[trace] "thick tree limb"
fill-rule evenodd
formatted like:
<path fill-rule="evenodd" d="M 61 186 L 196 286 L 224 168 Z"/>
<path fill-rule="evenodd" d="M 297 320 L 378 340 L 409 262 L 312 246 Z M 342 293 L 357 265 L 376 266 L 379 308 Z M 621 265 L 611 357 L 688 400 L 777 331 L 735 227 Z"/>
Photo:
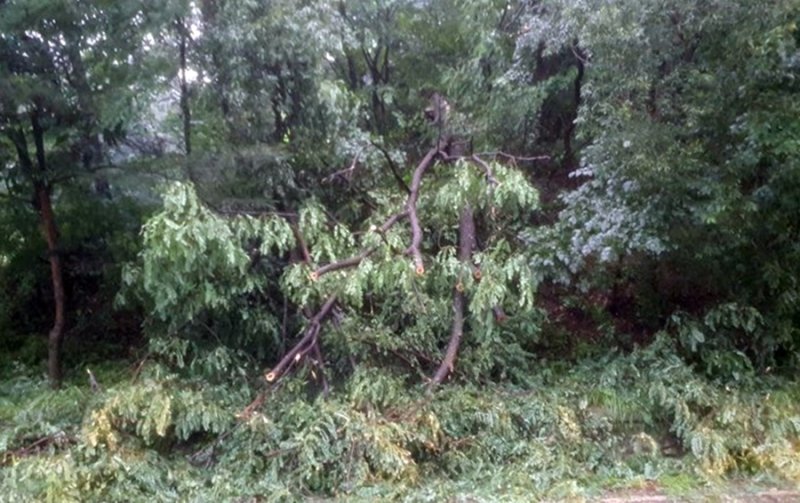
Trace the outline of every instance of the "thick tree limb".
<path fill-rule="evenodd" d="M 453 370 L 457 353 L 462 339 L 463 333 L 467 299 L 462 287 L 456 286 L 454 290 L 453 305 L 453 320 L 450 339 L 443 359 L 437 371 L 431 381 L 431 386 L 440 385 Z M 472 255 L 476 245 L 476 234 L 474 216 L 471 208 L 467 205 L 461 212 L 459 224 L 459 261 L 466 264 L 472 264 Z"/>
<path fill-rule="evenodd" d="M 411 227 L 412 235 L 411 243 L 407 251 L 413 259 L 417 275 L 423 275 L 425 271 L 422 254 L 420 250 L 423 236 L 422 230 L 417 213 L 417 204 L 422 178 L 427 169 L 432 165 L 433 161 L 439 153 L 438 145 L 429 151 L 416 168 L 412 178 L 411 191 L 407 200 L 406 207 Z"/>
<path fill-rule="evenodd" d="M 318 335 L 320 331 L 322 323 L 331 311 L 337 300 L 336 295 L 331 295 L 315 315 L 311 319 L 304 332 L 303 336 L 291 350 L 285 354 L 279 362 L 270 372 L 265 375 L 267 382 L 274 383 L 282 377 L 291 365 L 301 360 L 314 350 L 318 342 Z"/>

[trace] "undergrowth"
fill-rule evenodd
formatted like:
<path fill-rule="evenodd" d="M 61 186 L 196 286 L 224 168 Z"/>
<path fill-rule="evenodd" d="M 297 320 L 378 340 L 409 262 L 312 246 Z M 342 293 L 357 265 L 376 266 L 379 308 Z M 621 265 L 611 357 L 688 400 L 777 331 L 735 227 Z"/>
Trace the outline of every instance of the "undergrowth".
<path fill-rule="evenodd" d="M 672 343 L 664 337 L 646 349 L 588 359 L 570 366 L 544 363 L 525 385 L 481 385 L 450 384 L 431 395 L 382 369 L 363 367 L 334 388 L 329 399 L 316 396 L 298 377 L 263 393 L 263 402 L 251 403 L 259 388 L 243 380 L 211 385 L 182 377 L 162 364 L 150 363 L 134 375 L 109 368 L 96 371 L 104 389 L 93 394 L 82 378 L 58 393 L 46 391 L 46 382 L 19 367 L 0 387 L 0 446 L 4 452 L 0 472 L 0 498 L 9 501 L 289 501 L 315 496 L 364 501 L 395 499 L 411 501 L 557 499 L 591 497 L 608 488 L 637 486 L 651 481 L 680 490 L 730 477 L 755 476 L 793 484 L 800 479 L 800 386 L 796 381 L 774 376 L 744 376 L 733 382 L 709 381 L 678 357 Z"/>

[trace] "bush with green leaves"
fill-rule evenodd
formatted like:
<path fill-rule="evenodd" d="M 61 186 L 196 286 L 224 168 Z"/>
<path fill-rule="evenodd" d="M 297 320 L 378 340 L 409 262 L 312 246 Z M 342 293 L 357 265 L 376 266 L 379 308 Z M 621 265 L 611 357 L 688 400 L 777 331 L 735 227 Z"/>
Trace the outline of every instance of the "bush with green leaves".
<path fill-rule="evenodd" d="M 275 252 L 286 251 L 294 242 L 292 231 L 286 222 L 279 218 L 260 219 L 244 216 L 228 220 L 215 214 L 200 201 L 190 186 L 177 184 L 164 194 L 164 209 L 146 222 L 142 232 L 143 246 L 139 263 L 129 265 L 124 272 L 123 281 L 129 288 L 124 292 L 129 300 L 137 298 L 151 315 L 151 321 L 163 335 L 170 336 L 180 331 L 194 331 L 199 338 L 221 344 L 228 343 L 261 355 L 279 343 L 280 320 L 277 315 L 278 309 L 269 297 L 269 279 L 275 275 L 280 265 L 269 259 Z"/>

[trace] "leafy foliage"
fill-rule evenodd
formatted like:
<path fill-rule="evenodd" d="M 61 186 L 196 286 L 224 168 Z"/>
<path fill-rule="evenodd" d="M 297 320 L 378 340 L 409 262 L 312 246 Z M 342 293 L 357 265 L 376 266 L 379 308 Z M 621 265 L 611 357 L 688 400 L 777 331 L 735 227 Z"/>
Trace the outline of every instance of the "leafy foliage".
<path fill-rule="evenodd" d="M 559 281 L 572 283 L 576 274 L 583 289 L 602 288 L 610 283 L 658 298 L 642 301 L 638 316 L 660 326 L 676 311 L 706 311 L 708 316 L 734 303 L 757 313 L 764 323 L 737 337 L 719 330 L 720 344 L 742 351 L 759 367 L 788 364 L 783 349 L 793 352 L 797 311 L 791 281 L 779 285 L 768 278 L 795 278 L 789 264 L 796 263 L 794 241 L 797 213 L 794 203 L 796 163 L 784 155 L 790 147 L 780 132 L 796 130 L 796 82 L 790 77 L 797 65 L 797 10 L 789 2 L 778 2 L 767 12 L 756 5 L 684 2 L 619 2 L 598 8 L 593 2 L 567 1 L 529 10 L 529 31 L 519 38 L 518 53 L 529 62 L 532 49 L 543 43 L 547 51 L 572 50 L 586 65 L 586 75 L 580 86 L 579 134 L 588 144 L 582 151 L 581 165 L 569 175 L 585 182 L 562 196 L 563 209 L 553 229 L 532 231 L 532 241 L 552 241 L 535 258 Z M 649 278 L 636 279 L 636 273 L 622 274 L 620 268 L 635 269 L 637 260 L 658 271 Z M 587 278 L 586 271 L 600 273 Z"/>
<path fill-rule="evenodd" d="M 473 166 L 456 166 L 454 179 L 437 182 L 430 194 L 422 194 L 418 207 L 442 228 L 438 245 L 426 243 L 435 253 L 424 277 L 418 277 L 410 263 L 395 257 L 408 241 L 408 233 L 397 226 L 382 234 L 376 232 L 378 219 L 360 237 L 341 223 L 330 223 L 323 206 L 312 200 L 298 212 L 296 229 L 282 216 L 223 218 L 202 205 L 189 185 L 174 185 L 165 195 L 164 210 L 149 220 L 143 229 L 144 245 L 139 264 L 127 268 L 125 282 L 153 315 L 154 335 L 171 337 L 188 335 L 193 344 L 199 341 L 223 342 L 232 348 L 251 347 L 258 354 L 270 358 L 286 344 L 287 319 L 286 305 L 309 306 L 333 294 L 339 295 L 352 315 L 345 330 L 339 330 L 329 349 L 336 358 L 332 366 L 342 369 L 347 358 L 357 355 L 367 359 L 376 351 L 392 350 L 402 363 L 412 363 L 415 369 L 426 368 L 417 361 L 436 362 L 439 333 L 448 325 L 449 293 L 457 283 L 471 294 L 476 339 L 483 349 L 464 358 L 477 366 L 470 373 L 483 373 L 511 366 L 504 362 L 520 347 L 513 332 L 497 330 L 491 309 L 499 306 L 514 314 L 533 309 L 533 276 L 523 255 L 514 249 L 514 226 L 504 223 L 536 205 L 536 192 L 517 173 L 499 165 L 493 166 L 494 184 L 488 184 Z M 485 248 L 474 258 L 481 276 L 457 261 L 454 255 L 456 237 L 448 227 L 457 216 L 457 209 L 468 203 L 487 213 Z M 333 263 L 354 255 L 361 249 L 379 248 L 374 254 L 350 270 L 335 271 L 315 279 L 306 262 L 289 263 L 287 256 L 297 245 L 295 234 L 301 237 L 313 264 Z M 190 348 L 165 341 L 157 347 L 173 347 L 180 362 Z M 494 344 L 512 345 L 502 351 L 490 350 Z M 404 326 L 408 334 L 386 338 Z M 283 302 L 283 320 L 276 316 Z M 364 310 L 370 310 L 371 317 L 360 317 Z M 522 337 L 536 336 L 527 330 Z M 392 200 L 390 194 L 376 196 Z"/>
<path fill-rule="evenodd" d="M 4 491 L 23 499 L 112 499 L 120 497 L 171 500 L 179 494 L 192 499 L 265 497 L 278 502 L 311 493 L 360 499 L 396 497 L 411 500 L 439 499 L 445 495 L 520 500 L 593 495 L 597 484 L 634 484 L 638 481 L 666 479 L 691 469 L 699 479 L 711 481 L 726 473 L 765 473 L 794 480 L 798 473 L 796 443 L 800 430 L 797 383 L 747 374 L 735 387 L 706 381 L 685 364 L 665 336 L 649 348 L 628 355 L 586 360 L 569 369 L 559 364 L 543 366 L 527 386 L 452 386 L 432 396 L 377 368 L 362 368 L 338 388 L 333 399 L 298 397 L 301 381 L 291 379 L 284 388 L 266 393 L 263 409 L 246 409 L 248 387 L 210 386 L 175 379 L 157 365 L 148 365 L 135 384 L 119 380 L 87 407 L 82 428 L 76 429 L 78 415 L 60 416 L 77 438 L 74 446 L 53 446 L 53 456 L 16 459 L 2 471 Z M 40 413 L 51 408 L 45 399 L 22 405 L 34 431 L 46 424 Z M 24 381 L 18 378 L 5 386 L 19 390 Z"/>

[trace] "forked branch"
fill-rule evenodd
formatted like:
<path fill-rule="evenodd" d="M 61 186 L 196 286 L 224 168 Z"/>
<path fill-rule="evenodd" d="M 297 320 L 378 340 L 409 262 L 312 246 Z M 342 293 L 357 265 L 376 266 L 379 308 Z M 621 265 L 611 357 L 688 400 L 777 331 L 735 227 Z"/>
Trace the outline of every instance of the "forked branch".
<path fill-rule="evenodd" d="M 432 148 L 420 162 L 414 172 L 409 193 L 404 210 L 389 217 L 376 231 L 384 234 L 402 219 L 408 217 L 411 223 L 412 235 L 411 243 L 407 251 L 413 258 L 417 274 L 424 274 L 424 266 L 420 249 L 423 235 L 416 208 L 423 175 L 432 164 L 439 152 L 438 148 Z M 319 310 L 310 320 L 300 339 L 265 376 L 266 382 L 273 383 L 280 379 L 292 366 L 310 355 L 317 358 L 321 369 L 322 364 L 318 338 L 323 321 L 331 312 L 336 302 L 336 295 L 331 295 Z M 327 273 L 357 266 L 378 249 L 374 246 L 363 250 L 357 255 L 319 267 L 311 273 L 311 279 L 315 280 Z M 306 263 L 311 263 L 310 254 L 299 230 L 293 226 L 293 230 Z M 322 380 L 326 393 L 328 386 L 323 373 Z"/>

